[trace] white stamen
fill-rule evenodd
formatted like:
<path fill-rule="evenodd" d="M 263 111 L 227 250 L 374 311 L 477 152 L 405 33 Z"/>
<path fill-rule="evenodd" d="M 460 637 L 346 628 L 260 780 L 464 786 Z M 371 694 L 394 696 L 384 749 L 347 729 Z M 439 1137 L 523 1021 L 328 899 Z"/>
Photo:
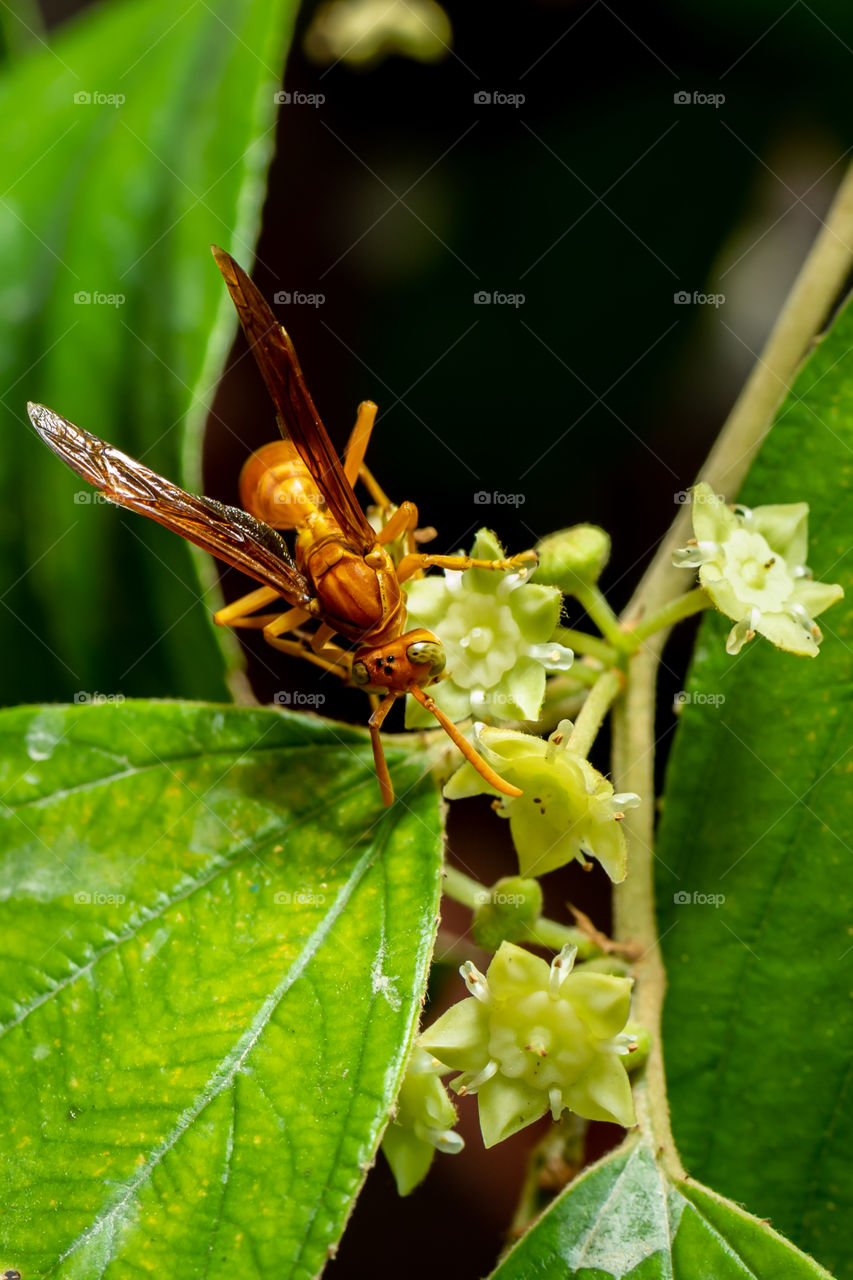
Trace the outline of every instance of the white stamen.
<path fill-rule="evenodd" d="M 483 1084 L 496 1075 L 499 1069 L 499 1065 L 496 1061 L 492 1060 L 478 1073 L 468 1080 L 466 1088 L 467 1094 L 476 1093 Z"/>
<path fill-rule="evenodd" d="M 574 662 L 574 653 L 570 648 L 554 643 L 543 643 L 541 644 L 530 644 L 526 651 L 528 656 L 541 663 L 546 669 L 556 671 L 568 671 Z"/>
<path fill-rule="evenodd" d="M 557 999 L 562 985 L 573 969 L 577 955 L 578 947 L 567 942 L 551 963 L 549 977 L 549 994 L 552 999 Z"/>
<path fill-rule="evenodd" d="M 460 967 L 459 971 L 472 995 L 486 1005 L 491 1005 L 493 1002 L 486 978 L 471 961 L 466 961 Z"/>
<path fill-rule="evenodd" d="M 551 1088 L 549 1091 L 549 1103 L 553 1120 L 558 1121 L 564 1107 L 561 1092 L 558 1088 Z"/>

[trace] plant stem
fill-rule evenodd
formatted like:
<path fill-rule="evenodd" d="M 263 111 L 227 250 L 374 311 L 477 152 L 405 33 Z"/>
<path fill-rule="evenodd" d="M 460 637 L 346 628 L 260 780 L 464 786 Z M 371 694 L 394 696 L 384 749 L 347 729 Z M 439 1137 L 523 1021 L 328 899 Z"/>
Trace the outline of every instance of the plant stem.
<path fill-rule="evenodd" d="M 634 1089 L 639 1124 L 671 1176 L 680 1178 L 684 1174 L 671 1134 L 661 1041 L 661 1015 L 666 979 L 657 933 L 654 891 L 654 767 L 656 674 L 669 628 L 665 623 L 631 659 L 627 691 L 613 710 L 613 774 L 618 790 L 631 790 L 642 796 L 642 804 L 625 815 L 624 826 L 630 849 L 630 874 L 614 893 L 615 937 L 640 944 L 645 949 L 635 967 L 637 982 L 635 1016 L 653 1036 L 649 1060 Z M 733 496 L 759 449 L 802 358 L 827 315 L 853 264 L 853 165 L 843 179 L 832 206 L 764 348 L 698 478 Z M 682 573 L 672 565 L 672 553 L 689 538 L 689 513 L 683 508 L 666 535 L 623 616 L 630 621 L 663 611 L 679 588 Z"/>
<path fill-rule="evenodd" d="M 598 586 L 579 583 L 572 587 L 571 593 L 579 602 L 605 638 L 619 654 L 624 648 L 625 635 L 619 620 Z"/>
<path fill-rule="evenodd" d="M 567 943 L 578 947 L 578 956 L 581 960 L 601 955 L 601 950 L 585 932 L 572 926 L 568 926 L 544 917 L 539 917 L 529 930 L 529 942 L 558 951 Z M 489 898 L 490 889 L 454 867 L 446 866 L 443 892 L 473 911 Z"/>
<path fill-rule="evenodd" d="M 676 598 L 647 616 L 628 635 L 632 650 L 636 650 L 647 637 L 663 629 L 668 629 L 677 622 L 711 607 L 711 601 L 702 587 L 697 587 L 689 592 Z"/>
<path fill-rule="evenodd" d="M 579 713 L 568 740 L 567 750 L 583 757 L 587 756 L 608 711 L 624 685 L 624 677 L 617 670 L 611 670 L 602 674 L 590 692 Z"/>
<path fill-rule="evenodd" d="M 618 654 L 615 649 L 602 640 L 585 632 L 565 627 L 558 627 L 553 637 L 554 641 L 566 645 L 577 652 L 597 659 L 607 666 L 612 666 L 618 660 Z"/>
<path fill-rule="evenodd" d="M 825 220 L 803 264 L 770 335 L 697 479 L 707 481 L 714 490 L 733 498 L 749 468 L 802 361 L 829 314 L 853 266 L 853 168 L 851 164 L 841 182 Z M 645 610 L 656 610 L 680 590 L 684 572 L 672 565 L 672 551 L 685 544 L 690 535 L 689 507 L 685 505 L 661 542 L 653 560 L 622 617 L 635 620 Z"/>

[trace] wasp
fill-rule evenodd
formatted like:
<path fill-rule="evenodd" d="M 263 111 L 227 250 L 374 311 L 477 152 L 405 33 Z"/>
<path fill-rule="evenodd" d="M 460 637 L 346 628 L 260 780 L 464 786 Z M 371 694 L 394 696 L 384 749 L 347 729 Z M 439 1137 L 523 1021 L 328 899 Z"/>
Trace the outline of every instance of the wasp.
<path fill-rule="evenodd" d="M 218 625 L 259 628 L 272 647 L 306 658 L 370 694 L 374 708 L 368 722 L 382 801 L 389 806 L 395 798 L 379 730 L 396 700 L 409 693 L 436 718 L 460 751 L 495 789 L 508 796 L 522 793 L 494 772 L 426 690 L 444 675 L 445 653 L 439 637 L 424 629 L 406 630 L 405 582 L 432 567 L 456 570 L 476 568 L 527 573 L 537 560 L 534 552 L 492 561 L 424 553 L 417 549 L 418 509 L 408 500 L 393 508 L 363 462 L 378 408 L 372 401 L 362 402 L 341 462 L 311 399 L 293 344 L 253 282 L 228 253 L 211 247 L 275 409 L 282 438 L 262 446 L 244 463 L 239 484 L 242 509 L 187 492 L 113 446 L 41 405 L 29 403 L 28 414 L 39 436 L 69 466 L 111 502 L 147 516 L 256 580 L 262 586 L 213 614 Z M 385 516 L 378 532 L 371 525 L 353 489 L 361 477 Z M 292 553 L 281 531 L 292 531 L 296 542 Z M 391 545 L 402 545 L 402 555 L 392 558 Z M 308 634 L 303 629 L 305 623 L 317 623 Z M 337 634 L 350 648 L 333 641 Z"/>

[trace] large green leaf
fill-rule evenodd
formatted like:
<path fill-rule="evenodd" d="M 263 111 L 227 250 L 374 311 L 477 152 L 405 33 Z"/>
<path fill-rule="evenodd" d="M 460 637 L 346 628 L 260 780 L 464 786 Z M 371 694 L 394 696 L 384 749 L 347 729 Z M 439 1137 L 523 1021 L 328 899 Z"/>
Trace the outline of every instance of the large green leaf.
<path fill-rule="evenodd" d="M 94 502 L 93 493 L 41 445 L 26 423 L 25 400 L 38 399 L 169 475 L 192 485 L 199 484 L 199 435 L 234 327 L 233 311 L 207 246 L 215 240 L 250 262 L 273 137 L 276 90 L 296 0 L 223 0 L 215 5 L 161 0 L 124 0 L 90 11 L 61 32 L 54 44 L 15 64 L 0 81 L 3 145 L 0 211 L 0 372 L 3 451 L 0 473 L 0 535 L 5 547 L 2 590 L 4 651 L 0 701 L 70 697 L 79 690 L 222 696 L 222 656 L 210 632 L 189 548 L 156 527 Z M 120 106 L 96 100 L 97 96 L 124 96 Z M 97 301 L 98 296 L 123 296 L 118 306 Z"/>
<path fill-rule="evenodd" d="M 561 1194 L 494 1272 L 494 1280 L 797 1280 L 831 1280 L 827 1273 L 764 1224 L 705 1188 L 691 1182 L 672 1182 L 657 1164 L 651 1151 L 634 1136 L 614 1153 L 586 1171 Z"/>
<path fill-rule="evenodd" d="M 417 1020 L 437 918 L 440 842 L 436 795 L 417 756 L 394 748 L 388 755 L 399 801 L 388 811 L 381 804 L 365 733 L 274 711 L 142 701 L 121 706 L 21 708 L 0 713 L 0 1060 L 0 1264 L 29 1276 L 118 1277 L 142 1274 L 253 1278 L 314 1276 L 337 1241 L 387 1120 Z"/>
<path fill-rule="evenodd" d="M 853 1108 L 850 1097 L 853 1020 L 850 997 L 853 974 L 853 789 L 853 576 L 851 496 L 853 465 L 853 312 L 848 306 L 799 375 L 746 482 L 741 499 L 750 504 L 807 500 L 811 505 L 809 562 L 819 579 L 844 583 L 847 599 L 820 618 L 826 637 L 816 660 L 787 656 L 758 639 L 736 659 L 723 651 L 728 623 L 714 616 L 704 623 L 687 687 L 688 696 L 669 770 L 658 849 L 659 918 L 668 973 L 664 1042 L 676 1140 L 689 1171 L 761 1215 L 841 1277 L 853 1277 Z"/>

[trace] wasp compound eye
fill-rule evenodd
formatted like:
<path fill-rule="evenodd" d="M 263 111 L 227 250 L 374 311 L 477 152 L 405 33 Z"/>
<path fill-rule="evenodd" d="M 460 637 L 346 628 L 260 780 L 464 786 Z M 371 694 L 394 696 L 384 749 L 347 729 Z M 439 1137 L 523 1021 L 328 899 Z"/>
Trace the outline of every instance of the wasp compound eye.
<path fill-rule="evenodd" d="M 424 665 L 429 666 L 431 676 L 436 676 L 444 670 L 446 660 L 444 649 L 440 642 L 434 641 L 418 641 L 409 645 L 406 652 L 409 661 L 418 666 Z"/>
<path fill-rule="evenodd" d="M 357 661 L 353 663 L 351 675 L 353 683 L 358 686 L 366 686 L 370 681 L 370 676 L 367 665 L 362 661 Z"/>

